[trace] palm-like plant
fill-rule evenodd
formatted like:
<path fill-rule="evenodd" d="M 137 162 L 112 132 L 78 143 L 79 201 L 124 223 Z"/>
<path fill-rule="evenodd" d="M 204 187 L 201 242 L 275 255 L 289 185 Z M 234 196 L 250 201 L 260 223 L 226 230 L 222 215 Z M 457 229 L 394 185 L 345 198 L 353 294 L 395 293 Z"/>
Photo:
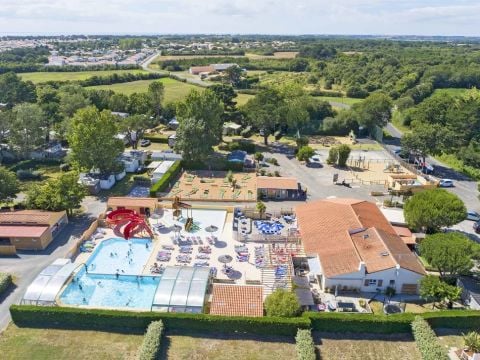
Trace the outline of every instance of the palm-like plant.
<path fill-rule="evenodd" d="M 471 351 L 475 353 L 479 353 L 480 351 L 480 334 L 475 331 L 471 331 L 466 334 L 462 334 L 463 336 L 464 342 L 466 347 Z"/>

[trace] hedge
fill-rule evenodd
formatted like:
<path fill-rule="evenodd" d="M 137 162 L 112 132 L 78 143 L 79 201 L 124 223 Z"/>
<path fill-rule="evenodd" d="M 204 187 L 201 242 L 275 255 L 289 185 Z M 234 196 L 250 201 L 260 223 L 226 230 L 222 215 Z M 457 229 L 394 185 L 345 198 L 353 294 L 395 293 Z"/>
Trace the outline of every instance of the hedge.
<path fill-rule="evenodd" d="M 297 360 L 315 360 L 316 358 L 315 347 L 311 333 L 310 329 L 299 329 L 295 338 L 296 344 Z"/>
<path fill-rule="evenodd" d="M 12 283 L 12 278 L 10 274 L 8 273 L 0 273 L 0 294 L 1 294 L 7 290 Z"/>
<path fill-rule="evenodd" d="M 468 329 L 473 329 L 475 330 L 480 328 L 480 311 L 470 310 L 453 310 L 449 311 L 441 311 L 425 313 L 420 315 L 434 328 Z"/>
<path fill-rule="evenodd" d="M 448 357 L 443 348 L 438 341 L 437 337 L 435 333 L 430 326 L 426 320 L 420 316 L 416 316 L 414 320 L 411 325 L 413 335 L 415 339 L 415 342 L 421 354 L 423 360 L 447 360 Z"/>
<path fill-rule="evenodd" d="M 151 323 L 148 327 L 142 344 L 140 350 L 139 360 L 155 360 L 160 359 L 161 349 L 161 340 L 163 333 L 164 328 L 163 326 L 163 322 L 160 320 Z"/>
<path fill-rule="evenodd" d="M 161 192 L 167 189 L 171 182 L 173 178 L 177 176 L 181 169 L 181 162 L 176 160 L 173 164 L 162 177 L 156 183 L 151 186 L 150 191 L 150 196 L 152 197 L 156 197 L 158 192 Z"/>
<path fill-rule="evenodd" d="M 154 143 L 163 143 L 168 144 L 168 138 L 167 136 L 159 135 L 145 135 L 144 134 L 143 139 L 149 140 Z"/>
<path fill-rule="evenodd" d="M 304 317 L 290 318 L 262 317 L 231 317 L 202 314 L 151 312 L 140 312 L 94 309 L 63 307 L 49 307 L 25 305 L 11 305 L 10 310 L 12 320 L 17 326 L 47 328 L 99 330 L 132 333 L 144 333 L 151 322 L 161 320 L 166 328 L 170 330 L 185 330 L 209 333 L 225 333 L 266 334 L 286 336 L 295 336 L 298 328 L 310 328 L 310 320 Z"/>

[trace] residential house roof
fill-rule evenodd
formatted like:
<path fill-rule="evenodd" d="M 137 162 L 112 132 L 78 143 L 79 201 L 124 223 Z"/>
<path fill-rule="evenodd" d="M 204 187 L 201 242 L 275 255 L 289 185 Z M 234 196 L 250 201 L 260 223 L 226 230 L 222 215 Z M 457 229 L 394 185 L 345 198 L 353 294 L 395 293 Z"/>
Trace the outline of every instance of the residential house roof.
<path fill-rule="evenodd" d="M 49 226 L 27 226 L 23 225 L 19 226 L 11 225 L 0 225 L 0 238 L 13 238 L 11 237 L 19 238 L 36 238 L 40 237 L 48 230 Z"/>
<path fill-rule="evenodd" d="M 325 199 L 301 205 L 296 208 L 298 226 L 304 247 L 307 254 L 318 254 L 324 275 L 331 277 L 360 271 L 362 261 L 368 273 L 380 271 L 399 266 L 417 273 L 425 274 L 424 269 L 420 263 L 403 242 L 375 204 L 366 201 L 351 199 Z"/>
<path fill-rule="evenodd" d="M 245 285 L 215 284 L 214 283 L 213 288 L 212 300 L 209 314 L 229 316 L 238 316 L 259 317 L 263 316 L 263 286 Z"/>
<path fill-rule="evenodd" d="M 107 202 L 107 207 L 127 207 L 125 208 L 132 207 L 142 207 L 146 208 L 155 209 L 157 205 L 158 201 L 157 199 L 153 198 L 129 197 L 110 197 Z"/>
<path fill-rule="evenodd" d="M 257 179 L 257 189 L 275 189 L 294 190 L 298 190 L 298 180 L 295 178 L 280 177 L 276 177 L 258 176 Z"/>
<path fill-rule="evenodd" d="M 0 224 L 25 225 L 49 225 L 54 223 L 54 222 L 65 214 L 65 212 L 52 212 L 37 210 L 19 210 L 21 211 L 5 212 L 0 212 Z"/>

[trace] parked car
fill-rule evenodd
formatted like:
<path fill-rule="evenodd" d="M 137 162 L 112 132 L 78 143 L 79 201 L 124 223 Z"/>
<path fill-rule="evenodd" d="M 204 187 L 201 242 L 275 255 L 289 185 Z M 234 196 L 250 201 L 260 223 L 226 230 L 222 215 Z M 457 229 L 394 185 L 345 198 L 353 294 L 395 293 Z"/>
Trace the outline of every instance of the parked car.
<path fill-rule="evenodd" d="M 320 156 L 316 155 L 315 155 L 308 159 L 306 166 L 307 164 L 307 167 L 321 167 L 322 165 L 320 160 Z"/>
<path fill-rule="evenodd" d="M 454 183 L 453 180 L 449 179 L 441 179 L 439 183 L 439 186 L 442 187 L 446 188 L 449 187 L 454 187 Z"/>
<path fill-rule="evenodd" d="M 140 146 L 142 147 L 146 147 L 150 145 L 151 143 L 151 141 L 147 139 L 142 139 L 140 142 Z"/>
<path fill-rule="evenodd" d="M 474 222 L 473 225 L 473 229 L 474 229 L 476 233 L 480 233 L 480 221 L 476 221 L 478 222 Z"/>
<path fill-rule="evenodd" d="M 472 210 L 468 211 L 467 210 L 467 215 L 466 219 L 472 221 L 479 222 L 480 220 L 480 214 L 475 211 L 470 211 Z"/>

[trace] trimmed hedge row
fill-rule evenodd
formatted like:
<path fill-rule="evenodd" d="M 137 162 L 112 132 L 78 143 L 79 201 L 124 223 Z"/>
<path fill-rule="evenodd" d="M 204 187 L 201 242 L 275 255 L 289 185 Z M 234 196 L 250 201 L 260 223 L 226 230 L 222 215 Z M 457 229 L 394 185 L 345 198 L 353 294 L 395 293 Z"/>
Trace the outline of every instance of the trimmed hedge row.
<path fill-rule="evenodd" d="M 416 345 L 420 352 L 423 360 L 447 360 L 448 357 L 443 348 L 438 341 L 437 337 L 435 333 L 430 326 L 426 320 L 420 316 L 416 316 L 414 320 L 411 325 L 413 336 L 414 336 Z"/>
<path fill-rule="evenodd" d="M 311 335 L 311 331 L 307 329 L 299 329 L 295 338 L 296 344 L 297 360 L 316 360 L 315 346 Z"/>
<path fill-rule="evenodd" d="M 144 337 L 140 350 L 139 360 L 155 360 L 160 359 L 161 349 L 161 339 L 164 331 L 163 322 L 161 320 L 153 322 L 148 326 L 147 331 Z"/>
<path fill-rule="evenodd" d="M 11 305 L 10 311 L 13 322 L 18 326 L 46 328 L 80 329 L 134 333 L 144 333 L 150 323 L 154 321 L 162 320 L 164 326 L 170 330 L 180 330 L 188 329 L 189 331 L 227 333 L 266 334 L 288 336 L 294 337 L 299 328 L 307 330 L 310 326 L 310 320 L 305 317 L 290 318 L 258 317 L 253 318 L 245 317 L 228 317 L 203 314 L 148 312 L 138 312 L 62 307 L 48 307 L 24 305 Z"/>
<path fill-rule="evenodd" d="M 0 273 L 0 295 L 9 288 L 9 287 L 12 283 L 12 279 L 11 274 L 7 273 Z"/>
<path fill-rule="evenodd" d="M 178 175 L 181 169 L 181 162 L 176 160 L 173 164 L 162 177 L 159 181 L 152 185 L 150 189 L 150 196 L 152 197 L 156 197 L 158 192 L 161 192 L 167 189 L 169 185 L 171 180 Z"/>
<path fill-rule="evenodd" d="M 149 140 L 154 143 L 163 143 L 168 144 L 168 137 L 163 135 L 145 135 L 144 134 L 143 139 Z"/>

